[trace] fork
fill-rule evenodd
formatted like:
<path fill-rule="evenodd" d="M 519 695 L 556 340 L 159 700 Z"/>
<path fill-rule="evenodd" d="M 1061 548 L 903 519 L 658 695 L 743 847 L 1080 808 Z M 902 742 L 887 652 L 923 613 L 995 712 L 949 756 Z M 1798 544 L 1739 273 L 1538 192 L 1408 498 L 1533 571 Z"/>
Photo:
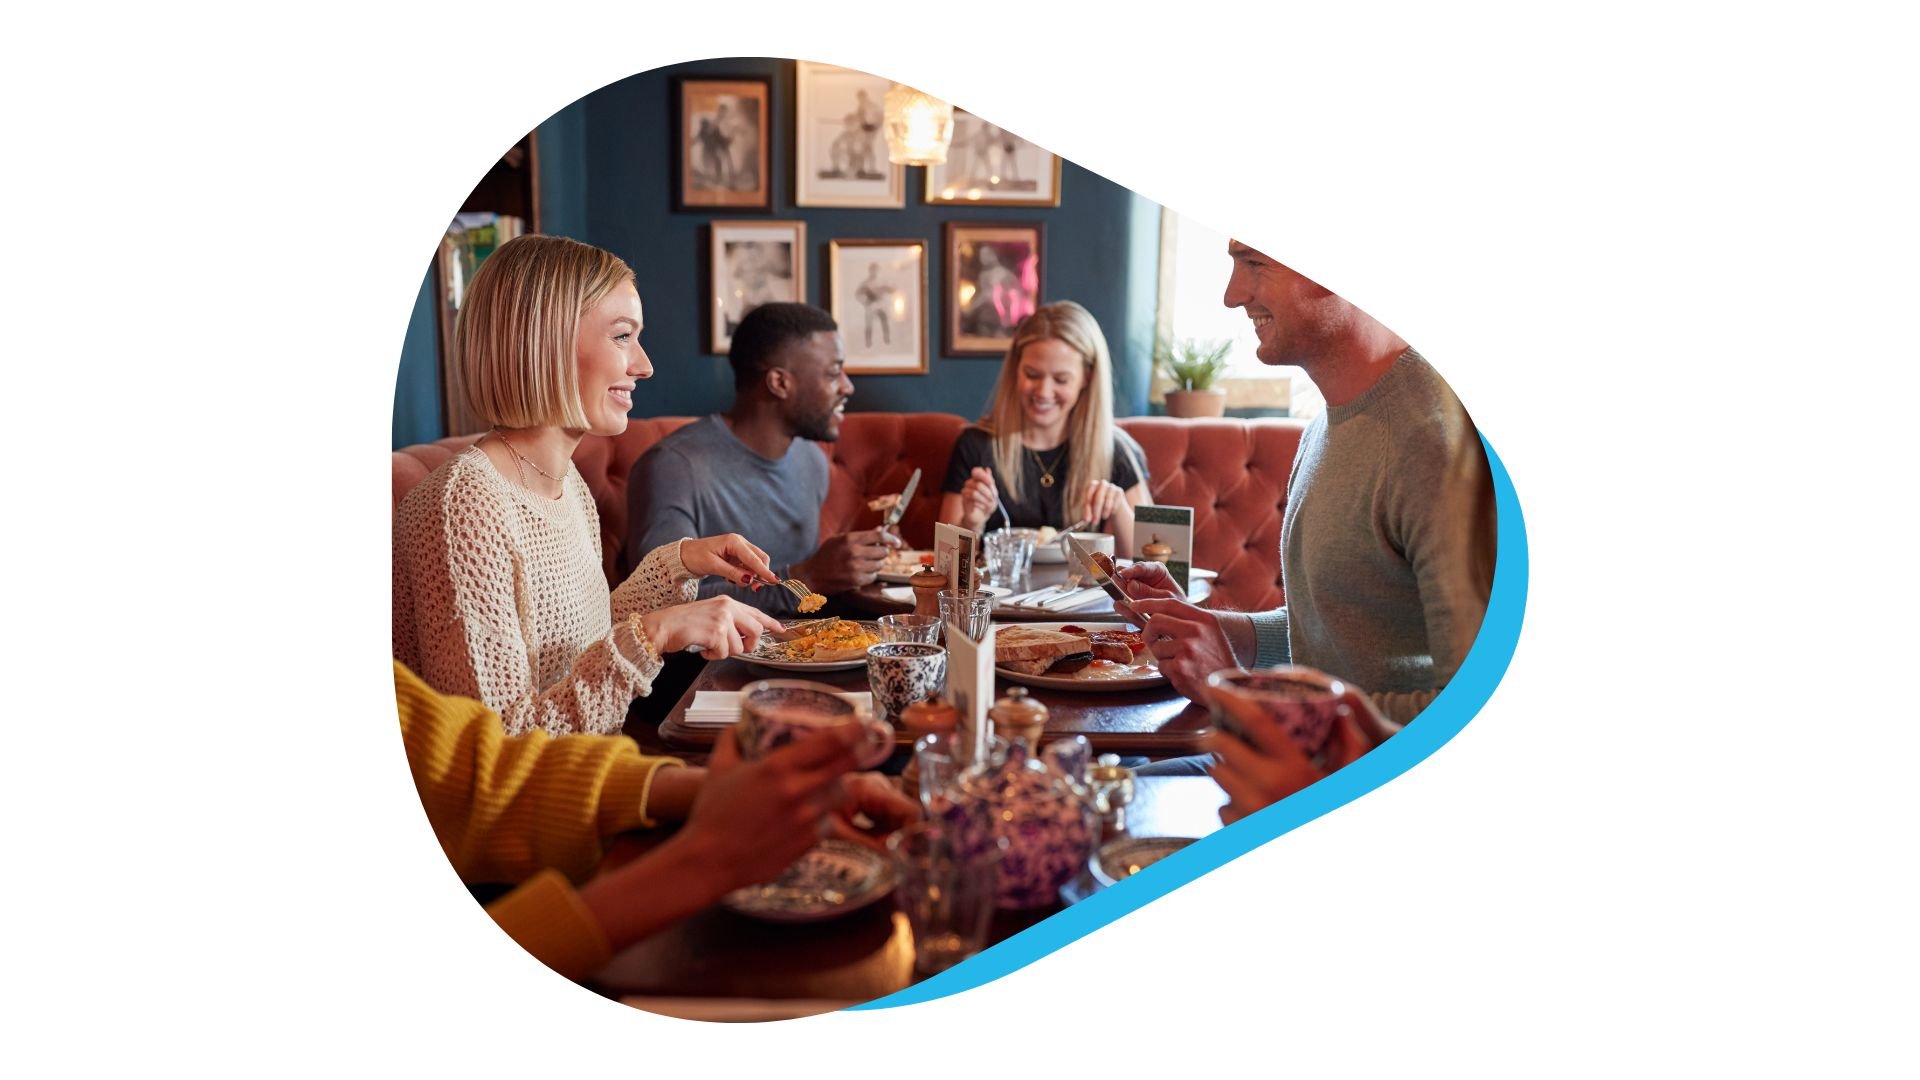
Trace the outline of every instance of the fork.
<path fill-rule="evenodd" d="M 789 591 L 799 603 L 804 612 L 807 598 L 818 595 L 814 593 L 804 584 L 797 579 L 789 578 L 781 581 L 781 585 Z M 824 604 L 824 596 L 820 601 Z"/>

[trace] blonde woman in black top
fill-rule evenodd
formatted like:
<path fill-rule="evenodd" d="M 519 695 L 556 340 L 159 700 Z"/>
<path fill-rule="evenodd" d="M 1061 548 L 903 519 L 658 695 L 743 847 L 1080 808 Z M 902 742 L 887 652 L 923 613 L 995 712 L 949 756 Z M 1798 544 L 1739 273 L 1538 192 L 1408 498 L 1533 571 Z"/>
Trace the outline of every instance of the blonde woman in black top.
<path fill-rule="evenodd" d="M 962 432 L 950 459 L 938 520 L 977 531 L 999 527 L 1001 502 L 1015 527 L 1063 527 L 1085 519 L 1093 530 L 1113 533 L 1120 553 L 1133 550 L 1133 507 L 1151 499 L 1144 454 L 1136 442 L 1113 424 L 1113 374 L 1108 345 L 1095 319 L 1079 304 L 1062 300 L 1042 307 L 1017 325 L 985 418 Z"/>

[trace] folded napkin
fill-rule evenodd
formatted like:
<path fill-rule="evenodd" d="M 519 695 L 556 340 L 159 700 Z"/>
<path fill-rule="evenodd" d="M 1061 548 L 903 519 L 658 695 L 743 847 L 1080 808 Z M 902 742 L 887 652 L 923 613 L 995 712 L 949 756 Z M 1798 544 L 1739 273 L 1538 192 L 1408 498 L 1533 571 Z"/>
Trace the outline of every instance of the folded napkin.
<path fill-rule="evenodd" d="M 914 603 L 916 599 L 911 586 L 894 586 L 880 589 L 883 598 L 893 603 Z M 994 596 L 996 604 L 1004 602 L 1004 598 L 1012 593 L 1010 589 L 997 586 L 983 586 L 982 590 Z"/>
<path fill-rule="evenodd" d="M 740 708 L 740 691 L 698 691 L 689 706 L 682 722 L 689 727 L 723 727 L 738 721 Z M 858 708 L 873 712 L 871 692 L 845 692 L 837 695 Z"/>
<path fill-rule="evenodd" d="M 1034 602 L 1005 605 L 1026 608 L 1031 610 L 1062 611 L 1072 610 L 1090 605 L 1106 594 L 1099 587 L 1092 587 L 1050 597 Z"/>

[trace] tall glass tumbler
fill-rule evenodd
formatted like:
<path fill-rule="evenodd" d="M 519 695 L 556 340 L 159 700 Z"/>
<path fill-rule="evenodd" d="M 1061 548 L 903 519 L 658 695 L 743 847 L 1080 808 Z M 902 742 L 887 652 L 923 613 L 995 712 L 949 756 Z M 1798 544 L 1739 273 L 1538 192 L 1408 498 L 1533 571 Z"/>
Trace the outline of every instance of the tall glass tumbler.
<path fill-rule="evenodd" d="M 990 624 L 993 599 L 992 594 L 983 591 L 963 592 L 943 589 L 938 595 L 941 621 L 948 626 L 957 628 L 971 639 L 977 641 L 984 637 Z"/>
<path fill-rule="evenodd" d="M 983 949 L 995 906 L 999 867 L 1009 842 L 1001 836 L 976 853 L 959 852 L 948 842 L 949 832 L 937 823 L 919 823 L 900 830 L 888 840 L 898 877 L 896 901 L 908 920 L 914 939 L 914 978 L 918 980 L 940 973 Z"/>

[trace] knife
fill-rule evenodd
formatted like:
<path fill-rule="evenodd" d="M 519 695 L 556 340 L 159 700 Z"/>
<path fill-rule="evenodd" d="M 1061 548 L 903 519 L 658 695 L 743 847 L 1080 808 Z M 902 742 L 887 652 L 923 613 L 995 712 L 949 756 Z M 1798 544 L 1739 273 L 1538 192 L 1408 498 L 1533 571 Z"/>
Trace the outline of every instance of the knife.
<path fill-rule="evenodd" d="M 895 506 L 887 513 L 882 526 L 883 530 L 891 529 L 898 525 L 915 493 L 921 478 L 921 470 L 916 467 L 903 489 Z"/>
<path fill-rule="evenodd" d="M 1104 590 L 1116 603 L 1122 605 L 1130 603 L 1130 598 L 1120 587 L 1107 568 L 1111 566 L 1111 561 L 1101 554 L 1093 552 L 1088 546 L 1071 534 L 1067 534 L 1068 547 L 1077 564 L 1088 581 Z"/>

